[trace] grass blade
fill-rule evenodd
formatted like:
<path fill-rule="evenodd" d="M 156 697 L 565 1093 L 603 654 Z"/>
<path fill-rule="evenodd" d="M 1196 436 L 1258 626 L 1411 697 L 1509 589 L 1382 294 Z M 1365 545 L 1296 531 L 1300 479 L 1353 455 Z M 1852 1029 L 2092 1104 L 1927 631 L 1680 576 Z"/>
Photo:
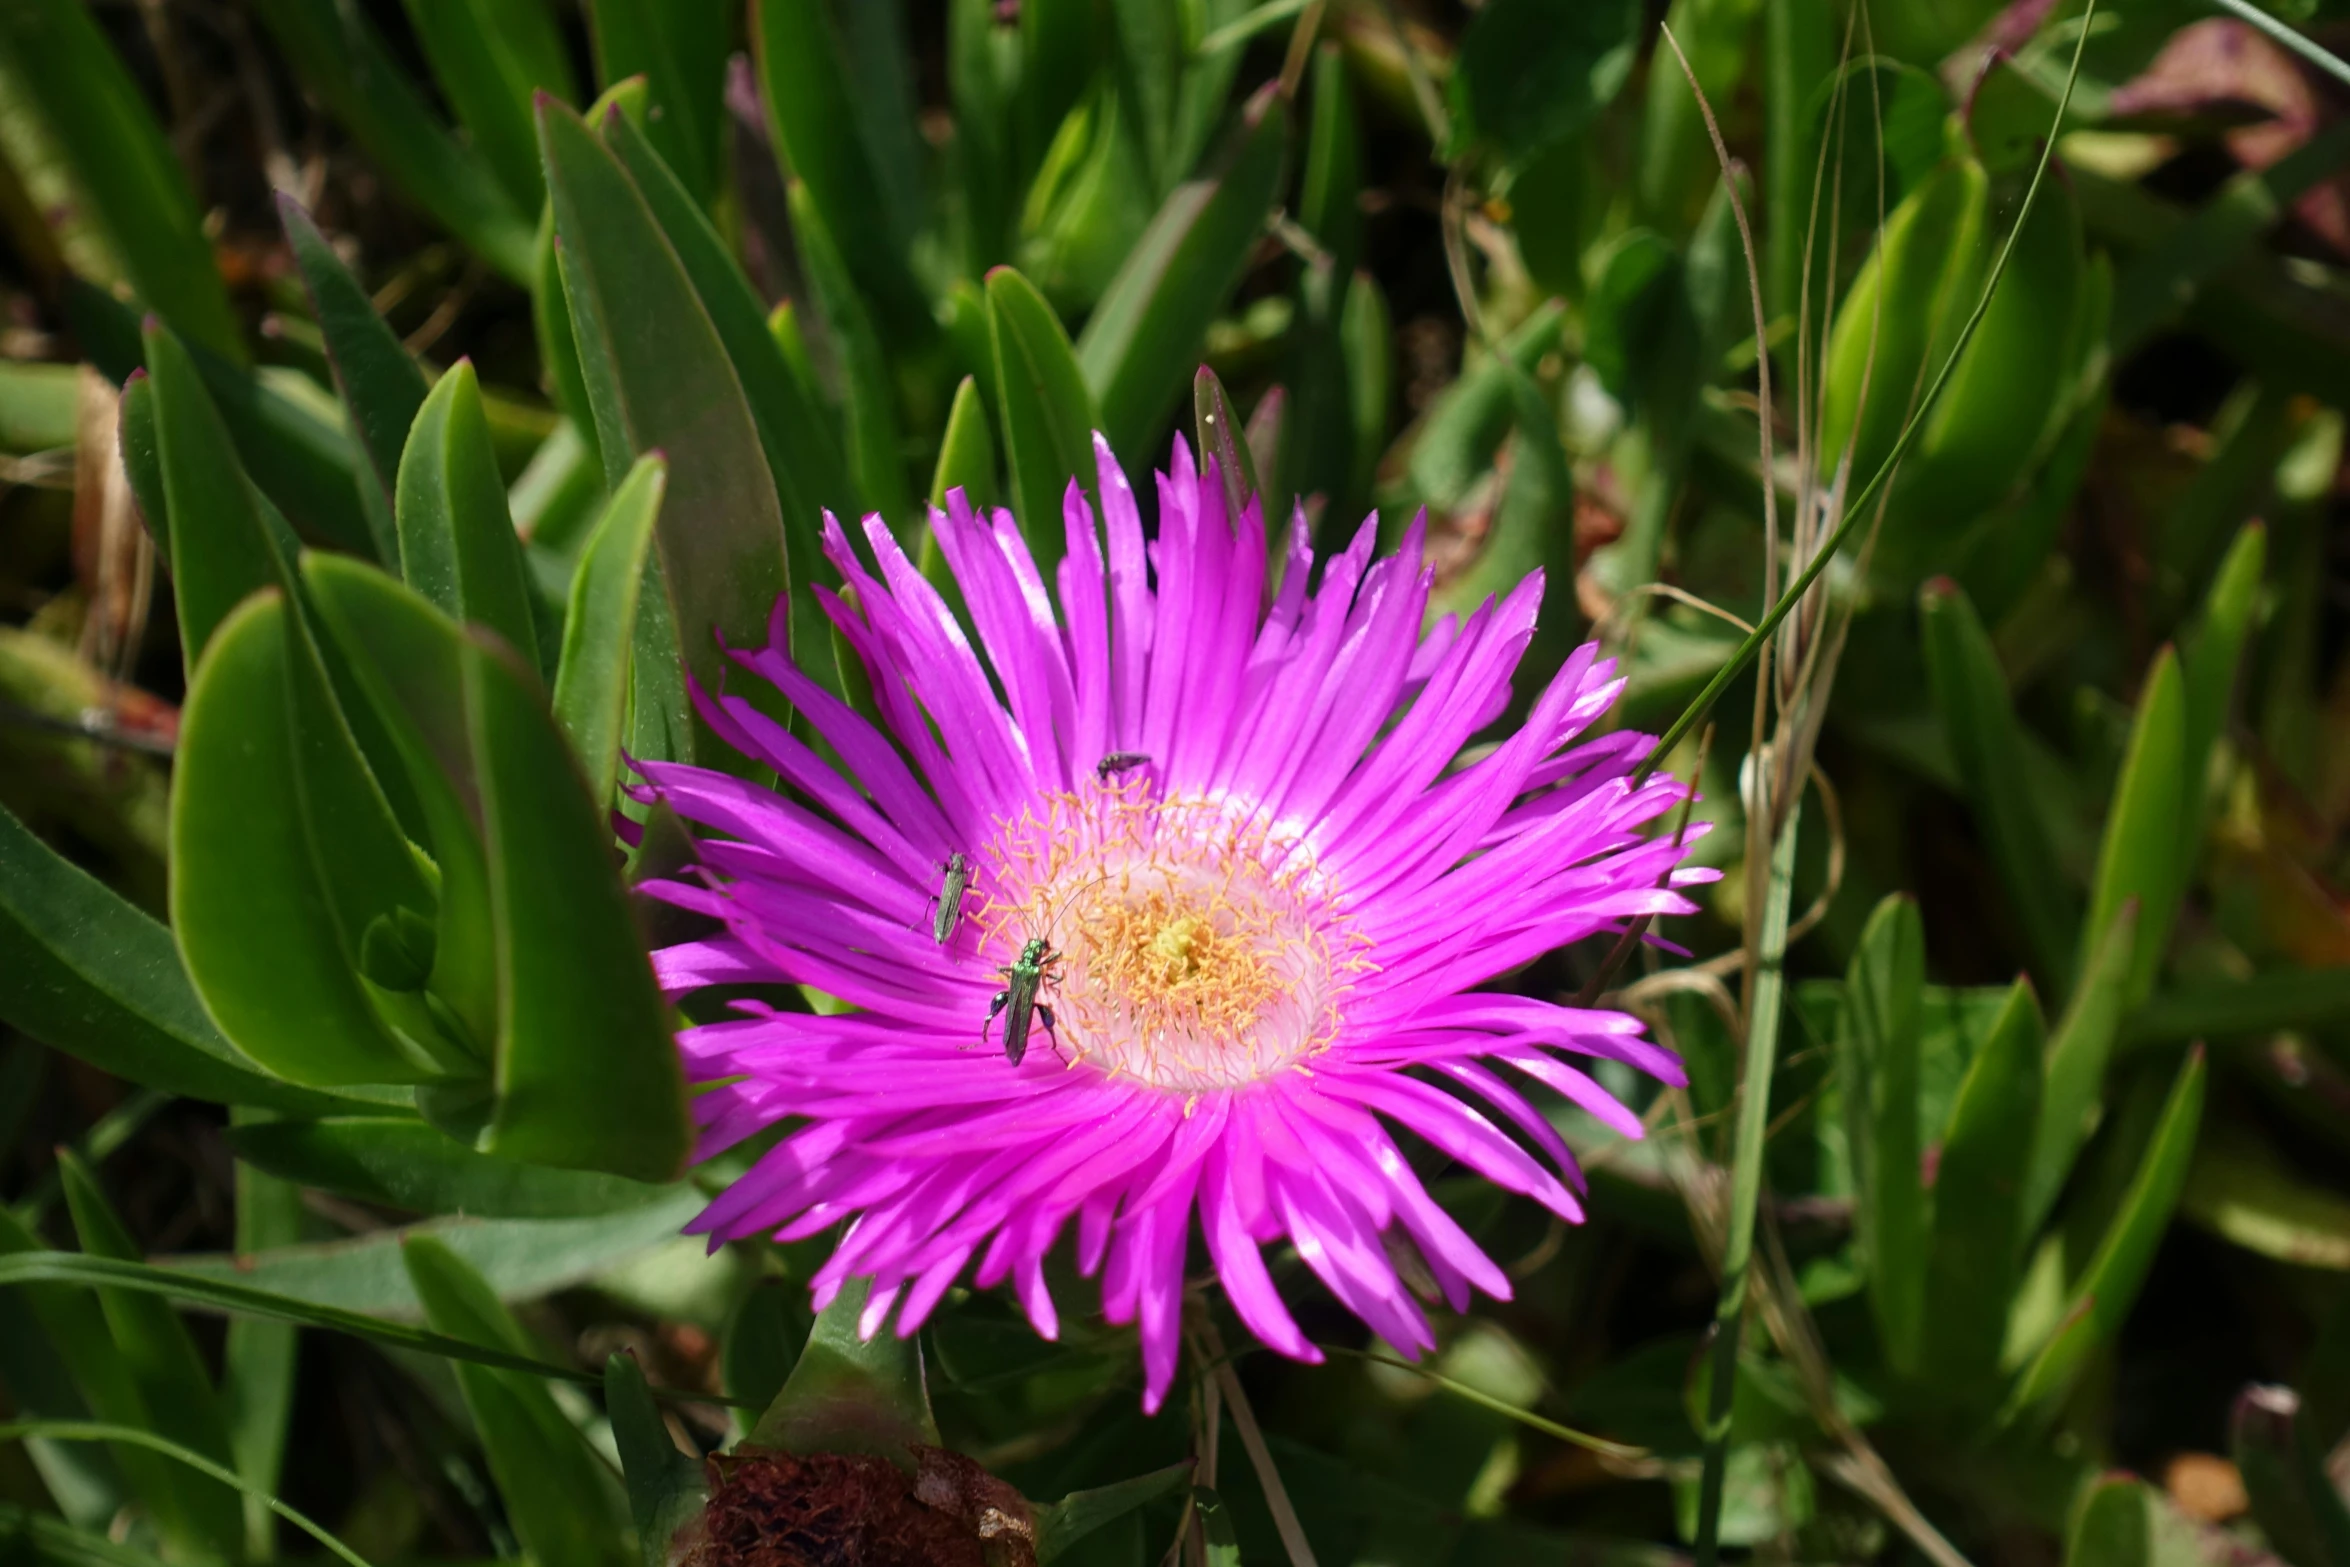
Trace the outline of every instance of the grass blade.
<path fill-rule="evenodd" d="M 12 1421 L 0 1425 L 0 1442 L 38 1438 L 53 1441 L 86 1441 L 135 1446 L 170 1458 L 185 1466 L 259 1500 L 271 1512 L 304 1531 L 351 1567 L 370 1567 L 369 1563 L 320 1525 L 268 1493 L 241 1480 L 236 1474 L 202 1455 L 158 1435 L 132 1426 L 98 1422 L 40 1421 Z"/>
<path fill-rule="evenodd" d="M 72 1253 L 38 1250 L 29 1244 L 10 1249 L 5 1233 L 12 1222 L 0 1209 L 0 1289 L 44 1285 L 75 1285 L 143 1292 L 226 1313 L 317 1327 L 392 1347 L 542 1377 L 594 1386 L 600 1379 L 575 1369 L 373 1316 L 264 1291 L 188 1269 L 158 1267 Z M 733 1400 L 692 1390 L 656 1389 L 656 1397 L 736 1406 Z"/>
<path fill-rule="evenodd" d="M 1952 349 L 1875 473 L 1845 504 L 1844 516 L 1833 532 L 1699 692 L 1668 727 L 1632 774 L 1635 785 L 1645 780 L 1710 711 L 1716 701 L 1819 578 L 1853 535 L 1875 512 L 1870 503 L 1895 470 L 1930 413 L 1988 309 L 2046 175 L 2055 142 L 2054 128 L 2062 125 L 2072 97 L 2097 8 L 2096 0 L 2087 0 L 2065 84 L 2016 220 L 1987 276 L 1982 294 L 1952 345 Z"/>

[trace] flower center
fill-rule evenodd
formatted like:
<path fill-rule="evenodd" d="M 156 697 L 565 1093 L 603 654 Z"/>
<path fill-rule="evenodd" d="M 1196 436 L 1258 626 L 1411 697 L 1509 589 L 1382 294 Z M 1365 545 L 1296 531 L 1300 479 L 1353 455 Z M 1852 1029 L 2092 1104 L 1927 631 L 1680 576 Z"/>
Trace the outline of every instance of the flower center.
<path fill-rule="evenodd" d="M 1069 1059 L 1178 1091 L 1237 1086 L 1300 1065 L 1336 1037 L 1341 999 L 1364 967 L 1363 944 L 1301 842 L 1246 825 L 1224 801 L 1157 799 L 1137 783 L 1049 798 L 1045 811 L 1005 825 L 983 859 L 996 879 L 984 916 L 991 952 L 1040 935 L 1053 944 L 1059 960 L 1044 1000 L 1056 1012 L 1058 1041 Z"/>

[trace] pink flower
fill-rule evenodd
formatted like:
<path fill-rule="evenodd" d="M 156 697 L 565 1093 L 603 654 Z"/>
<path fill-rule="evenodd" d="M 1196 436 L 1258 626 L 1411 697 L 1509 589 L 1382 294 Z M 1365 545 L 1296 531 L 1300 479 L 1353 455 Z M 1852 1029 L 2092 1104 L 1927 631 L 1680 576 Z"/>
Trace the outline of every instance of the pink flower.
<path fill-rule="evenodd" d="M 932 524 L 971 615 L 968 632 L 875 517 L 864 522 L 878 580 L 828 518 L 827 552 L 853 594 L 816 591 L 871 679 L 879 729 L 796 670 L 779 645 L 734 657 L 780 689 L 840 761 L 838 769 L 737 696 L 701 700 L 715 731 L 780 774 L 788 794 L 694 767 L 644 763 L 645 788 L 701 827 L 708 884 L 657 883 L 656 896 L 723 920 L 726 933 L 655 955 L 668 990 L 758 981 L 809 985 L 856 1008 L 831 1016 L 754 1007 L 682 1035 L 708 1156 L 787 1118 L 799 1123 L 695 1222 L 714 1238 L 847 1231 L 814 1282 L 820 1307 L 852 1276 L 874 1281 L 860 1329 L 913 1334 L 955 1281 L 1010 1282 L 1040 1335 L 1058 1332 L 1042 1260 L 1073 1223 L 1077 1261 L 1113 1322 L 1139 1321 L 1149 1409 L 1171 1385 L 1194 1215 L 1235 1313 L 1267 1346 L 1318 1361 L 1275 1289 L 1259 1247 L 1280 1240 L 1384 1340 L 1410 1354 L 1435 1342 L 1382 1240 L 1400 1229 L 1457 1310 L 1474 1287 L 1507 1299 L 1507 1277 L 1431 1198 L 1405 1156 L 1400 1131 L 1570 1221 L 1582 1217 L 1574 1156 L 1516 1079 L 1555 1091 L 1631 1138 L 1640 1122 L 1575 1062 L 1611 1057 L 1678 1085 L 1682 1067 L 1629 1017 L 1478 987 L 1566 943 L 1693 907 L 1670 886 L 1707 879 L 1654 824 L 1683 793 L 1668 776 L 1629 782 L 1648 738 L 1622 731 L 1577 743 L 1622 687 L 1590 645 L 1566 659 L 1518 730 L 1474 763 L 1454 767 L 1464 743 L 1501 715 L 1536 621 L 1541 579 L 1423 634 L 1431 581 L 1416 525 L 1399 555 L 1374 562 L 1371 524 L 1318 573 L 1300 520 L 1269 610 L 1263 522 L 1253 502 L 1237 521 L 1178 440 L 1149 544 L 1129 484 L 1097 436 L 1107 553 L 1083 493 L 1070 486 L 1056 606 L 1008 513 L 976 514 L 957 492 Z M 1010 1063 L 991 1002 L 1030 937 L 1053 948 L 1024 1061 Z M 961 923 L 943 947 L 933 939 L 933 900 L 956 853 L 973 872 Z"/>

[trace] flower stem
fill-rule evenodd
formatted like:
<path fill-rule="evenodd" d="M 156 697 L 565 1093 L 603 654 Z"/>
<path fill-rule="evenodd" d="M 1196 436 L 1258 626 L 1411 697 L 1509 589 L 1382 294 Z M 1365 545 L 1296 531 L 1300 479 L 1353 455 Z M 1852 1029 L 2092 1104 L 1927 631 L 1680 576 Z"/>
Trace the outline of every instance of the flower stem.
<path fill-rule="evenodd" d="M 1797 843 L 1801 796 L 1796 794 L 1773 844 L 1760 929 L 1734 1148 L 1731 1191 L 1722 1258 L 1722 1287 L 1716 1313 L 1695 1548 L 1695 1567 L 1715 1567 L 1742 1318 L 1746 1303 L 1783 993 L 1791 885 Z M 1768 820 L 1768 805 L 1755 813 L 1756 820 Z"/>

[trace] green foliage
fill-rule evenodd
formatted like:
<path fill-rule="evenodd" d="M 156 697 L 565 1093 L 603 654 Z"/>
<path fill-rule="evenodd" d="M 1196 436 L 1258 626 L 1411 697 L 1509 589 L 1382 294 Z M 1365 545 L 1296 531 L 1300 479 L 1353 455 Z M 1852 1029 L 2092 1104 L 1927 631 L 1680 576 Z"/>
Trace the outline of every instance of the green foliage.
<path fill-rule="evenodd" d="M 1229 0 L 256 1 L 248 23 L 212 10 L 22 0 L 0 20 L 0 196 L 11 356 L 0 372 L 0 1021 L 0 1392 L 0 1558 L 239 1565 L 312 1540 L 344 1560 L 664 1564 L 713 1483 L 705 1448 L 972 1453 L 1030 1497 L 1038 1562 L 1299 1561 L 1441 1562 L 1928 1559 L 2350 1563 L 2350 1520 L 2325 1463 L 2347 1408 L 2350 752 L 2335 499 L 2350 392 L 2336 201 L 2350 134 L 2280 115 L 2257 158 L 2237 121 L 2293 68 L 2160 92 L 2123 92 L 2199 9 L 1877 5 L 1710 0 L 1606 3 Z M 1643 765 L 1698 779 L 1696 860 L 1727 873 L 1636 967 L 1600 974 L 1612 933 L 1489 983 L 1636 1012 L 1683 1055 L 1686 1092 L 1591 1064 L 1652 1134 L 1627 1144 L 1562 1097 L 1502 1136 L 1564 1140 L 1587 1166 L 1589 1226 L 1565 1231 L 1415 1142 L 1402 1150 L 1454 1224 L 1509 1270 L 1515 1300 L 1441 1313 L 1422 1377 L 1360 1344 L 1291 1250 L 1265 1266 L 1330 1356 L 1310 1369 L 1255 1354 L 1213 1287 L 1186 1297 L 1184 1377 L 1159 1418 L 1135 1412 L 1134 1345 L 1056 1251 L 1060 1337 L 1041 1341 L 998 1291 L 952 1289 L 906 1338 L 858 1280 L 810 1312 L 825 1236 L 701 1249 L 676 1233 L 772 1141 L 703 1160 L 673 1031 L 754 1007 L 836 1006 L 780 987 L 669 1006 L 644 951 L 706 928 L 630 888 L 696 872 L 674 815 L 631 798 L 633 760 L 759 770 L 717 740 L 688 690 L 750 698 L 821 762 L 831 749 L 725 652 L 766 643 L 778 599 L 794 661 L 857 711 L 877 698 L 821 603 L 874 513 L 959 608 L 922 511 L 956 492 L 1055 574 L 1070 484 L 1098 502 L 1096 430 L 1139 480 L 1178 431 L 1265 520 L 1278 593 L 1294 507 L 1327 555 L 1377 502 L 1386 545 L 1426 510 L 1431 624 L 1546 574 L 1514 713 L 1588 634 L 1626 681 L 1616 725 L 1670 737 Z M 2222 1534 L 2112 1466 L 2226 1432 L 2250 1512 Z M 2179 1324 L 2225 1320 L 2262 1378 L 2226 1414 L 2214 1373 L 2148 1417 Z M 137 770 L 170 805 L 142 868 L 89 780 Z M 19 686 L 10 638 L 75 644 L 96 698 Z M 125 585 L 146 542 L 170 589 L 141 659 Z M 167 764 L 112 743 L 185 682 Z M 2248 23 L 2328 70 L 2299 6 Z M 1432 1302 L 1445 1282 L 1399 1242 L 1395 1265 Z M 109 408 L 67 358 L 122 387 Z"/>

